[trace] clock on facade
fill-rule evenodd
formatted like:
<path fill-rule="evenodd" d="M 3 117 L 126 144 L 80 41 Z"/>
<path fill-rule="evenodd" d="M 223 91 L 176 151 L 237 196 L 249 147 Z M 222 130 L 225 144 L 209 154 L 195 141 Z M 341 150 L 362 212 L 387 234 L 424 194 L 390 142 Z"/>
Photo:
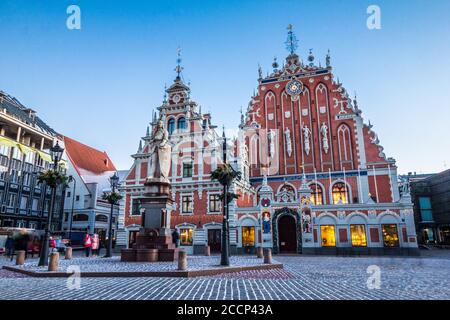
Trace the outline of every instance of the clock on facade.
<path fill-rule="evenodd" d="M 286 89 L 287 93 L 291 95 L 292 96 L 297 96 L 302 93 L 303 89 L 303 84 L 299 81 L 295 79 L 293 79 L 287 84 Z"/>
<path fill-rule="evenodd" d="M 175 94 L 172 99 L 174 102 L 174 103 L 178 103 L 181 99 L 180 95 L 176 94 Z"/>

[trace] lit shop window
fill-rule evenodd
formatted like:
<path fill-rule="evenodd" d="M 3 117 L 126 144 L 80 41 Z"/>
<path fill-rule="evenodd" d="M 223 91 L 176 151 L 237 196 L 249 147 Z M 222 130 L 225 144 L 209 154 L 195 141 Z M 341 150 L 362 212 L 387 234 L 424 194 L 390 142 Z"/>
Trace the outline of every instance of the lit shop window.
<path fill-rule="evenodd" d="M 245 246 L 254 246 L 255 244 L 255 228 L 253 227 L 242 227 L 242 245 Z"/>
<path fill-rule="evenodd" d="M 332 247 L 336 246 L 335 227 L 336 226 L 329 225 L 325 225 L 320 227 L 321 228 L 321 232 L 322 246 L 327 247 Z"/>
<path fill-rule="evenodd" d="M 396 224 L 383 224 L 382 227 L 383 238 L 384 246 L 387 247 L 398 247 L 399 245 L 399 239 L 398 235 L 397 226 Z"/>
<path fill-rule="evenodd" d="M 315 184 L 312 184 L 309 186 L 312 191 L 311 192 L 310 201 L 315 205 L 322 205 L 323 203 L 323 193 L 322 189 L 319 185 Z"/>
<path fill-rule="evenodd" d="M 191 228 L 187 228 L 183 229 L 180 229 L 180 244 L 184 246 L 189 246 L 193 244 L 193 229 Z"/>
<path fill-rule="evenodd" d="M 347 185 L 341 182 L 338 182 L 333 185 L 332 192 L 332 196 L 333 204 L 347 204 L 349 203 L 348 198 L 349 191 Z"/>
<path fill-rule="evenodd" d="M 366 247 L 367 245 L 366 233 L 365 229 L 365 225 L 352 225 L 350 226 L 351 236 L 352 246 L 359 247 Z"/>

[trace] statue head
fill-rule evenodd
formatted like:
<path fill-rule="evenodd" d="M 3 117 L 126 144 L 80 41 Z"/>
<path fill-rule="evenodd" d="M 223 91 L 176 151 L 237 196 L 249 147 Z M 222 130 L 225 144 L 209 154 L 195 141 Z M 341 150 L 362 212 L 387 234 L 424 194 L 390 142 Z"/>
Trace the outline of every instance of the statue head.
<path fill-rule="evenodd" d="M 157 128 L 160 129 L 164 128 L 164 123 L 162 119 L 159 119 L 157 123 Z"/>

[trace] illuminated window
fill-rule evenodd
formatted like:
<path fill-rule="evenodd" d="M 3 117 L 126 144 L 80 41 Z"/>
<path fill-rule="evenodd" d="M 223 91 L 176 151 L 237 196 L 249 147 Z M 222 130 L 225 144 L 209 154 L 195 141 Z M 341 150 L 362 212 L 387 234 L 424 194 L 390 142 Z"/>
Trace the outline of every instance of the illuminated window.
<path fill-rule="evenodd" d="M 352 246 L 359 247 L 366 247 L 367 245 L 365 226 L 366 225 L 352 225 L 350 226 L 351 236 Z"/>
<path fill-rule="evenodd" d="M 169 134 L 173 134 L 173 133 L 175 130 L 175 119 L 171 118 L 168 122 L 168 132 Z"/>
<path fill-rule="evenodd" d="M 183 228 L 185 229 L 180 229 L 180 244 L 184 246 L 189 246 L 193 244 L 193 229 L 191 228 Z"/>
<path fill-rule="evenodd" d="M 328 247 L 332 247 L 336 246 L 335 227 L 331 225 L 324 225 L 319 228 L 321 228 L 321 232 L 322 246 Z"/>
<path fill-rule="evenodd" d="M 255 244 L 255 228 L 253 227 L 242 227 L 242 245 L 245 246 L 254 246 Z"/>
<path fill-rule="evenodd" d="M 387 247 L 398 247 L 399 245 L 399 239 L 398 235 L 397 226 L 396 224 L 383 224 L 382 227 L 383 238 L 384 246 Z"/>
<path fill-rule="evenodd" d="M 332 193 L 332 198 L 333 204 L 349 204 L 348 197 L 349 192 L 348 188 L 345 183 L 341 182 L 340 182 L 333 184 Z"/>
<path fill-rule="evenodd" d="M 319 185 L 315 184 L 308 185 L 312 191 L 311 192 L 310 201 L 315 205 L 322 205 L 323 203 L 323 191 L 321 187 Z"/>

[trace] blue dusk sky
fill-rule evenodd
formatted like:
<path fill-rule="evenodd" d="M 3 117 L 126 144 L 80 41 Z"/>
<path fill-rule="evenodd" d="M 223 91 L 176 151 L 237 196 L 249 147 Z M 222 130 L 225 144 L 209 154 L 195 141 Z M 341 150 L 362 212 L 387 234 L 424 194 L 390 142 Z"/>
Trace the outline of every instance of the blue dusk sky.
<path fill-rule="evenodd" d="M 191 97 L 201 105 L 203 112 L 211 111 L 214 124 L 235 129 L 239 123 L 241 106 L 246 107 L 257 84 L 259 62 L 265 73 L 270 71 L 274 55 L 281 63 L 287 55 L 285 45 L 287 24 L 292 23 L 299 42 L 297 52 L 305 61 L 309 48 L 313 49 L 316 59 L 324 65 L 326 52 L 330 48 L 334 73 L 352 95 L 356 91 L 365 122 L 371 121 L 388 156 L 396 158 L 400 173 L 414 171 L 423 173 L 440 171 L 450 166 L 450 22 L 450 0 L 390 1 L 373 0 L 317 1 L 260 0 L 196 1 L 54 0 L 42 1 L 20 0 L 0 0 L 0 89 L 18 98 L 23 104 L 36 110 L 39 116 L 57 131 L 94 147 L 108 152 L 119 169 L 128 169 L 132 162 L 130 155 L 135 152 L 151 118 L 152 110 L 162 104 L 164 84 L 170 85 L 174 79 L 177 47 L 182 47 L 183 78 L 191 84 Z M 77 4 L 81 10 L 81 30 L 69 30 L 66 26 L 67 6 Z M 381 30 L 367 29 L 367 6 L 377 4 L 381 10 Z"/>

